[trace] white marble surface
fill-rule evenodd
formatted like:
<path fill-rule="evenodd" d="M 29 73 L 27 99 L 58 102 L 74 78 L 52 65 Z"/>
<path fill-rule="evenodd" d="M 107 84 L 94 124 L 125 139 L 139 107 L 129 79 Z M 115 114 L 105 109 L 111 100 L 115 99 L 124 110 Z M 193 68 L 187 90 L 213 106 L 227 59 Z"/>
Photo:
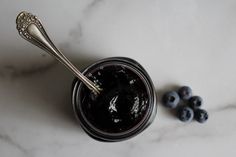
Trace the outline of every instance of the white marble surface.
<path fill-rule="evenodd" d="M 233 157 L 236 153 L 236 87 L 235 83 L 236 77 L 236 0 L 98 0 L 74 0 L 68 1 L 50 0 L 31 1 L 25 0 L 17 1 L 1 0 L 0 9 L 0 157 L 50 157 L 55 156 L 60 157 L 71 156 L 90 157 L 94 156 L 113 157 L 123 156 L 127 157 L 160 156 L 170 157 L 177 156 L 196 156 Z M 204 107 L 210 112 L 210 120 L 204 125 L 194 122 L 187 124 L 183 124 L 171 115 L 169 111 L 159 106 L 157 116 L 153 124 L 141 134 L 130 140 L 118 143 L 100 143 L 87 136 L 74 119 L 70 102 L 70 89 L 73 76 L 62 66 L 58 64 L 49 56 L 20 38 L 15 30 L 15 17 L 22 9 L 32 12 L 40 17 L 51 37 L 70 59 L 81 68 L 99 59 L 114 56 L 125 56 L 133 58 L 140 62 L 146 69 L 152 78 L 157 89 L 158 94 L 174 85 L 190 85 L 194 90 L 195 94 L 201 95 L 205 101 Z"/>

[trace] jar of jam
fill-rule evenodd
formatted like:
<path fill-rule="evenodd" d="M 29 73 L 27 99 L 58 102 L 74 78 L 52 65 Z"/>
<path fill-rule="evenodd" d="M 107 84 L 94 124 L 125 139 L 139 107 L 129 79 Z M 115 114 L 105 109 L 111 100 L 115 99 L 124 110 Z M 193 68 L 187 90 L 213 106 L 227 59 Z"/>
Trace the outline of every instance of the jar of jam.
<path fill-rule="evenodd" d="M 125 140 L 137 135 L 150 125 L 156 114 L 157 107 L 155 89 L 153 84 L 148 74 L 142 66 L 136 61 L 132 59 L 123 57 L 114 57 L 110 58 L 104 59 L 95 63 L 84 69 L 83 74 L 99 86 L 102 90 L 100 94 L 97 94 L 88 89 L 83 83 L 77 79 L 74 80 L 72 87 L 72 103 L 74 112 L 76 117 L 80 122 L 83 129 L 93 138 L 100 141 L 113 142 Z"/>

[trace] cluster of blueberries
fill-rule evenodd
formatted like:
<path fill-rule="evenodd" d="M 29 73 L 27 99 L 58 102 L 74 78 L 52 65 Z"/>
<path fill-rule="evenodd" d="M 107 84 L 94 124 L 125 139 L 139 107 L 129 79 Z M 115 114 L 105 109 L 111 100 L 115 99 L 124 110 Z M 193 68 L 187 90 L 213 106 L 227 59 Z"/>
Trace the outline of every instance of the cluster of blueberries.
<path fill-rule="evenodd" d="M 197 121 L 201 123 L 202 123 L 206 122 L 208 118 L 208 114 L 206 110 L 199 108 L 201 107 L 203 103 L 203 99 L 199 96 L 192 96 L 192 90 L 191 88 L 187 86 L 182 86 L 177 92 L 175 91 L 171 91 L 164 94 L 162 99 L 163 103 L 164 106 L 169 108 L 173 109 L 178 107 L 178 111 L 177 114 L 179 119 L 184 122 L 188 122 L 192 121 L 193 118 Z"/>

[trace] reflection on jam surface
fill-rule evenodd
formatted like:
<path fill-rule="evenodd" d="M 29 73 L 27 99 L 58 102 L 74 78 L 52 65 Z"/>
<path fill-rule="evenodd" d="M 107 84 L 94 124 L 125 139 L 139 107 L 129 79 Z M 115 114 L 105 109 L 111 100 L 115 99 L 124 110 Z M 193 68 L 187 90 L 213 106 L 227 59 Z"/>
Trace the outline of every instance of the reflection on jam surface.
<path fill-rule="evenodd" d="M 146 87 L 143 82 L 138 75 L 128 68 L 124 66 L 120 65 L 110 65 L 108 66 L 100 67 L 93 71 L 87 75 L 89 78 L 103 89 L 99 95 L 96 95 L 84 86 L 82 88 L 81 95 L 82 105 L 82 109 L 85 116 L 90 123 L 95 127 L 103 131 L 111 133 L 117 133 L 125 131 L 135 126 L 142 119 L 146 112 L 148 107 L 148 93 Z"/>

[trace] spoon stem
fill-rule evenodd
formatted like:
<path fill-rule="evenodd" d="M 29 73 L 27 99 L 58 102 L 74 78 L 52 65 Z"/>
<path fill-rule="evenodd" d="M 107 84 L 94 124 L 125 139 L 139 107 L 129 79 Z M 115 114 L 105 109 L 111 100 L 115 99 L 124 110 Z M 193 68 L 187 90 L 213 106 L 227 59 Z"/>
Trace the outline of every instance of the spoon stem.
<path fill-rule="evenodd" d="M 30 13 L 23 11 L 17 16 L 16 21 L 17 29 L 21 37 L 42 49 L 55 58 L 63 64 L 70 70 L 72 71 L 74 75 L 78 77 L 89 89 L 99 94 L 101 89 L 90 80 L 86 77 L 69 61 L 53 43 L 48 36 L 45 30 L 44 29 L 42 24 L 38 18 Z"/>

